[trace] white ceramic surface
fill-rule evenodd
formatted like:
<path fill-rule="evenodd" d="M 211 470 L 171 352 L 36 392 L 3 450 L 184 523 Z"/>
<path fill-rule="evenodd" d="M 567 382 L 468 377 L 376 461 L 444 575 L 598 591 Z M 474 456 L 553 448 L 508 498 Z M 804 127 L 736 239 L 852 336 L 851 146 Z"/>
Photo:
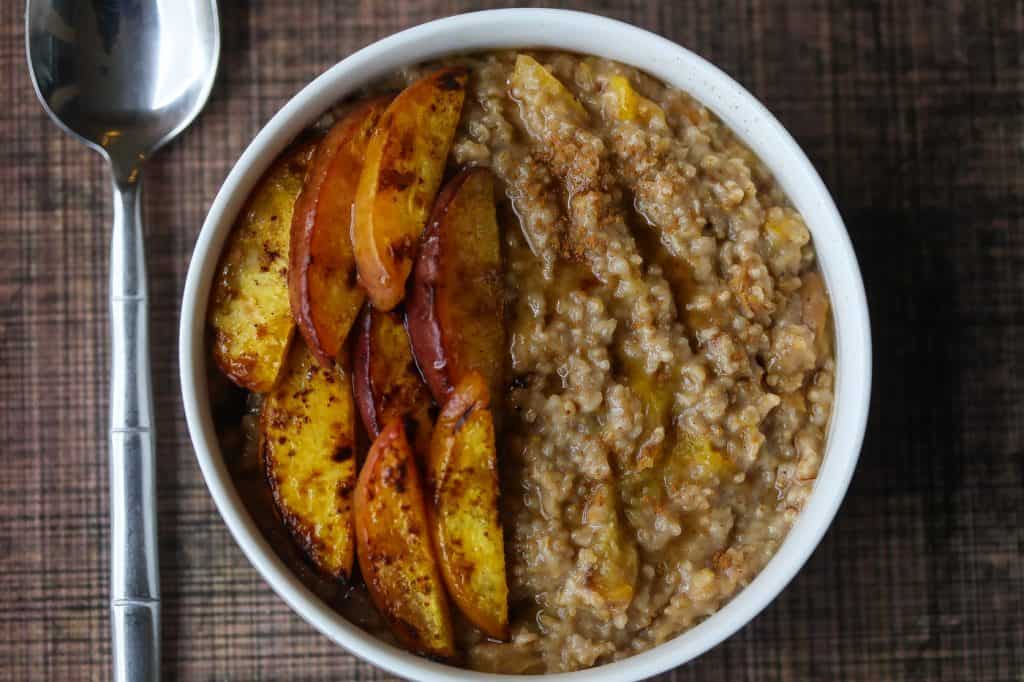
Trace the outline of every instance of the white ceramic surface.
<path fill-rule="evenodd" d="M 683 664 L 724 640 L 757 615 L 792 579 L 822 538 L 842 501 L 858 458 L 868 414 L 871 372 L 870 330 L 864 288 L 848 235 L 828 191 L 800 148 L 770 113 L 736 82 L 702 58 L 663 38 L 627 24 L 587 14 L 554 10 L 516 9 L 465 14 L 417 26 L 374 43 L 338 63 L 299 92 L 264 127 L 238 160 L 216 197 L 196 243 L 185 286 L 180 328 L 180 375 L 187 423 L 203 475 L 224 521 L 248 558 L 280 597 L 315 628 L 351 652 L 395 674 L 417 680 L 531 679 L 527 677 L 483 675 L 422 659 L 380 641 L 342 618 L 312 594 L 276 556 L 246 511 L 232 483 L 217 442 L 207 393 L 204 330 L 208 296 L 218 257 L 237 212 L 262 173 L 291 140 L 340 98 L 408 64 L 468 51 L 504 48 L 554 48 L 602 56 L 632 65 L 697 97 L 731 127 L 767 164 L 809 225 L 834 307 L 838 360 L 834 409 L 826 453 L 812 496 L 779 550 L 756 579 L 713 616 L 673 640 L 632 658 L 580 672 L 545 676 L 552 679 L 597 682 L 633 682 Z"/>

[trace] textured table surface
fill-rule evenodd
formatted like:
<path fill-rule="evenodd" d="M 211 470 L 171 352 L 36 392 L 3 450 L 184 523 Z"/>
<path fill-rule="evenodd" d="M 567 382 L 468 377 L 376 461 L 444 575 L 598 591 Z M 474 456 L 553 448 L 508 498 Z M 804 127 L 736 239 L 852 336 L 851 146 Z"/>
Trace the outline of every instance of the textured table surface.
<path fill-rule="evenodd" d="M 805 568 L 777 601 L 733 638 L 665 680 L 1024 680 L 1024 117 L 1024 5 L 1020 2 L 694 0 L 570 3 L 660 32 L 714 61 L 761 98 L 803 146 L 837 199 L 861 261 L 870 299 L 876 357 L 872 417 L 859 469 L 835 524 Z M 0 507 L 0 679 L 108 679 L 106 401 L 106 264 L 111 213 L 108 180 L 99 158 L 56 131 L 34 99 L 25 68 L 21 0 L 5 0 L 0 11 Z M 201 479 L 186 433 L 178 391 L 175 341 L 180 299 L 189 255 L 206 210 L 235 159 L 270 116 L 307 81 L 354 50 L 392 32 L 439 16 L 501 4 L 431 1 L 222 0 L 223 51 L 220 75 L 209 106 L 192 129 L 150 163 L 146 171 L 154 368 L 159 435 L 159 499 L 166 676 L 185 680 L 384 679 L 384 674 L 344 653 L 293 614 L 249 565 L 221 522 Z"/>

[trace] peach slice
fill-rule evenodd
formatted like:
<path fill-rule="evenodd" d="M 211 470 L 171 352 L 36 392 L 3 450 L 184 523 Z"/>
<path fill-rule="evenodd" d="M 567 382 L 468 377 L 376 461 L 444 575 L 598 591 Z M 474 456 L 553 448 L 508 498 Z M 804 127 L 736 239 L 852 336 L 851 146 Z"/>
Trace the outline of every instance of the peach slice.
<path fill-rule="evenodd" d="M 213 332 L 213 356 L 220 369 L 236 384 L 261 394 L 270 391 L 284 362 L 294 328 L 289 302 L 287 273 L 288 265 L 289 232 L 295 201 L 300 192 L 315 145 L 301 144 L 282 155 L 267 172 L 250 195 L 235 224 L 219 263 L 207 320 Z"/>
<path fill-rule="evenodd" d="M 291 226 L 289 269 L 289 288 L 291 309 L 299 330 L 311 350 L 321 364 L 329 364 L 337 357 L 365 299 L 365 292 L 357 285 L 355 260 L 351 238 L 352 209 L 366 146 L 377 122 L 391 99 L 385 96 L 362 103 L 334 125 L 318 146 L 296 204 Z"/>
<path fill-rule="evenodd" d="M 450 596 L 464 615 L 487 635 L 500 640 L 508 640 L 508 595 L 503 538 L 498 509 L 499 486 L 493 417 L 488 408 L 488 388 L 480 373 L 472 372 L 455 389 L 439 416 L 433 435 L 428 466 L 428 490 L 430 497 L 431 527 L 442 575 Z"/>
<path fill-rule="evenodd" d="M 358 562 L 372 600 L 388 622 L 397 639 L 409 648 L 419 653 L 450 660 L 455 654 L 453 628 L 448 604 L 430 537 L 428 516 L 415 457 L 407 440 L 402 420 L 396 417 L 386 424 L 371 448 L 359 477 L 354 496 Z"/>
<path fill-rule="evenodd" d="M 544 102 L 541 106 L 522 107 L 523 121 L 532 132 L 539 133 L 548 125 L 548 120 L 564 120 L 576 125 L 583 125 L 588 119 L 588 114 L 578 99 L 543 65 L 530 55 L 518 54 L 510 82 L 511 94 L 514 99 Z"/>
<path fill-rule="evenodd" d="M 352 496 L 356 481 L 355 436 L 355 417 L 349 377 L 338 366 L 320 366 L 301 340 L 296 340 L 289 351 L 287 363 L 276 386 L 266 397 L 262 406 L 259 427 L 259 448 L 277 509 L 295 541 L 323 573 L 334 578 L 347 579 L 351 575 L 355 541 L 352 514 Z"/>
<path fill-rule="evenodd" d="M 356 192 L 353 236 L 359 281 L 376 307 L 385 311 L 393 309 L 404 297 L 405 285 L 430 208 L 441 182 L 450 148 L 461 113 L 468 73 L 462 67 L 450 67 L 435 72 L 410 85 L 393 100 L 382 116 L 366 150 L 365 160 Z"/>
<path fill-rule="evenodd" d="M 475 168 L 459 173 L 445 186 L 437 200 L 418 255 L 408 309 L 408 326 L 417 362 L 436 400 L 442 405 L 455 386 L 472 370 L 483 374 L 491 391 L 499 395 L 507 353 L 504 319 L 503 274 L 500 235 L 495 209 L 493 177 L 489 169 Z"/>
<path fill-rule="evenodd" d="M 429 449 L 433 419 L 433 402 L 428 389 L 421 377 L 413 358 L 408 335 L 400 316 L 395 312 L 383 312 L 367 305 L 357 324 L 353 368 L 355 399 L 365 428 L 371 438 L 377 437 L 385 424 L 395 417 L 407 417 L 406 426 L 417 453 L 424 456 Z"/>
<path fill-rule="evenodd" d="M 587 498 L 582 517 L 582 525 L 589 526 L 593 533 L 590 549 L 595 564 L 587 566 L 587 584 L 599 594 L 613 610 L 626 610 L 633 599 L 638 574 L 639 560 L 638 551 L 623 522 L 619 517 L 617 493 L 607 482 L 597 485 Z"/>
<path fill-rule="evenodd" d="M 615 75 L 608 79 L 603 97 L 605 102 L 605 108 L 612 118 L 622 121 L 633 121 L 643 125 L 654 123 L 660 129 L 667 130 L 667 124 L 664 112 L 656 103 L 639 94 L 625 76 Z"/>

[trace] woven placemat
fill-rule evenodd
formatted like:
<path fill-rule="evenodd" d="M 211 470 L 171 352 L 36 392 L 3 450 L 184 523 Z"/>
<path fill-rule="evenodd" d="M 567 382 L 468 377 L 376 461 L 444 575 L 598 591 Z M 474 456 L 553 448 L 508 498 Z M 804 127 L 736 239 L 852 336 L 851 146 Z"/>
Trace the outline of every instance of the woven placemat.
<path fill-rule="evenodd" d="M 774 604 L 733 638 L 665 680 L 1024 680 L 1024 120 L 1024 8 L 1021 3 L 906 0 L 808 2 L 636 0 L 554 4 L 607 14 L 658 32 L 713 60 L 757 95 L 796 137 L 833 191 L 861 261 L 871 304 L 876 358 L 872 416 L 861 464 L 838 520 L 797 579 Z M 10 0 L 0 8 L 0 593 L 0 680 L 108 679 L 106 403 L 106 264 L 111 213 L 108 179 L 99 158 L 57 131 L 34 99 L 24 63 L 23 3 Z M 190 252 L 206 210 L 234 160 L 269 117 L 306 82 L 352 51 L 394 31 L 443 15 L 504 4 L 428 1 L 222 0 L 223 52 L 219 78 L 209 105 L 196 124 L 148 166 L 146 202 L 159 457 L 160 544 L 164 606 L 164 671 L 170 680 L 370 680 L 386 676 L 333 645 L 290 611 L 250 566 L 224 527 L 199 475 L 183 421 L 175 362 L 178 308 Z"/>

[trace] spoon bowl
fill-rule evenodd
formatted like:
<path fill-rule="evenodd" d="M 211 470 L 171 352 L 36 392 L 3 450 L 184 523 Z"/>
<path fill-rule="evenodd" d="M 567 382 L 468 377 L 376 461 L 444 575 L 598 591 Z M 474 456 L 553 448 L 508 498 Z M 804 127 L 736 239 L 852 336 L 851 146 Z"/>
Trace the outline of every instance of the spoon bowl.
<path fill-rule="evenodd" d="M 137 171 L 139 164 L 187 127 L 203 108 L 213 85 L 219 59 L 220 38 L 216 6 L 214 0 L 91 0 L 29 0 L 26 15 L 28 61 L 37 95 L 50 115 L 63 129 L 108 158 L 118 177 Z"/>
<path fill-rule="evenodd" d="M 110 263 L 111 362 L 109 448 L 111 551 L 110 577 L 113 678 L 117 682 L 159 679 L 160 647 L 160 597 L 156 531 L 155 446 L 152 391 L 148 347 L 148 307 L 141 207 L 141 169 L 145 160 L 189 125 L 205 104 L 214 83 L 220 51 L 219 22 L 215 0 L 28 0 L 26 14 L 27 57 L 34 88 L 45 110 L 58 126 L 108 159 L 113 177 L 114 203 Z"/>

